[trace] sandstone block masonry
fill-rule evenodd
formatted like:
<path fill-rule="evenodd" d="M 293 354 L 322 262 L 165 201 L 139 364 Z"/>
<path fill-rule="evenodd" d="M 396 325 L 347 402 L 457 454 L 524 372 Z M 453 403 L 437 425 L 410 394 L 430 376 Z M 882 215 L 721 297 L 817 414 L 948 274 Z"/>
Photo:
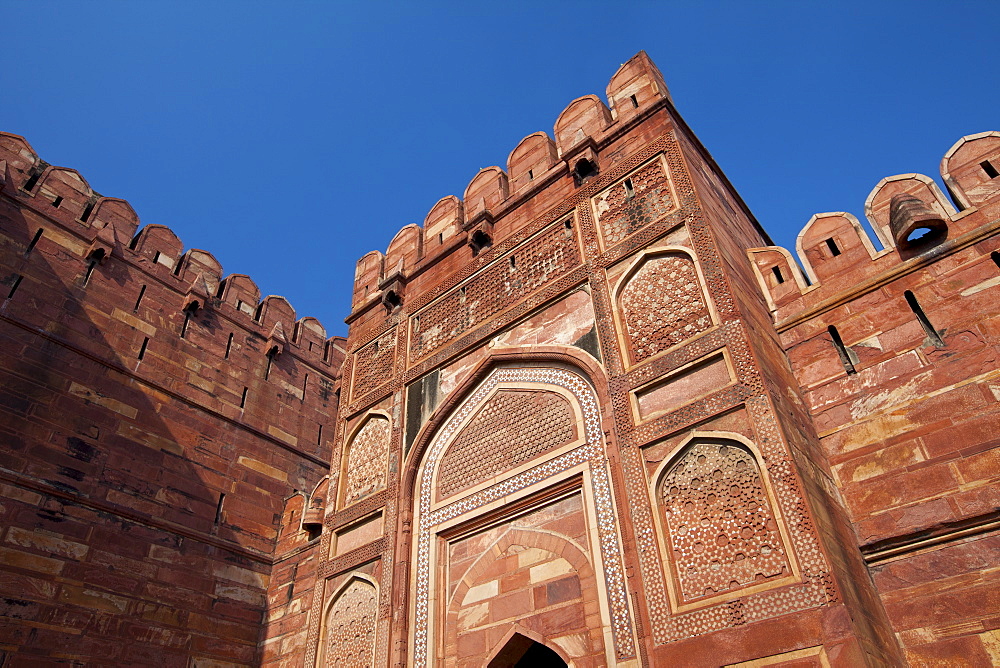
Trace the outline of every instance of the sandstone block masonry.
<path fill-rule="evenodd" d="M 247 276 L 226 276 L 208 252 L 183 249 L 167 228 L 139 225 L 127 203 L 94 195 L 78 175 L 42 163 L 21 138 L 0 134 L 3 263 L 1 435 L 0 569 L 0 650 L 19 662 L 304 666 L 571 666 L 986 665 L 1000 663 L 1000 534 L 1000 132 L 969 134 L 947 152 L 940 169 L 948 198 L 932 178 L 912 173 L 882 179 L 864 204 L 875 240 L 850 213 L 817 213 L 799 234 L 794 254 L 772 242 L 675 108 L 658 68 L 641 52 L 615 72 L 605 93 L 575 99 L 557 118 L 553 133 L 531 133 L 514 148 L 505 167 L 480 169 L 461 197 L 449 196 L 357 265 L 347 340 L 331 339 L 278 296 L 263 299 Z"/>
<path fill-rule="evenodd" d="M 262 661 L 263 628 L 283 619 L 277 637 L 294 638 L 297 627 L 296 604 L 309 585 L 303 577 L 293 594 L 285 582 L 287 571 L 313 557 L 305 531 L 299 538 L 278 535 L 281 526 L 301 523 L 301 513 L 280 523 L 286 499 L 302 498 L 327 474 L 344 340 L 329 337 L 314 318 L 298 318 L 283 297 L 261 297 L 248 276 L 223 276 L 220 264 L 207 251 L 187 250 L 166 226 L 143 226 L 127 202 L 95 194 L 77 172 L 44 164 L 23 139 L 3 133 L 0 137 L 0 491 L 0 657 L 10 657 L 11 665 L 66 663 L 97 665 L 250 665 Z"/>

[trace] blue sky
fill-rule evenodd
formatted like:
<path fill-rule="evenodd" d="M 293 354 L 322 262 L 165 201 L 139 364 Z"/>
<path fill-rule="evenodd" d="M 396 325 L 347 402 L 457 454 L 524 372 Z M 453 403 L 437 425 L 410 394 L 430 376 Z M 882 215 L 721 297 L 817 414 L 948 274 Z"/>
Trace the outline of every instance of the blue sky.
<path fill-rule="evenodd" d="M 999 128 L 1000 90 L 997 74 L 1000 3 L 614 2 L 393 3 L 275 2 L 0 2 L 4 28 L 0 94 L 0 130 L 24 135 L 46 162 L 78 169 L 97 192 L 129 200 L 144 222 L 170 225 L 186 245 L 213 252 L 228 273 L 248 273 L 266 294 L 284 294 L 301 316 L 317 316 L 332 334 L 345 334 L 355 260 L 371 249 L 383 250 L 400 226 L 419 221 L 442 195 L 460 194 L 479 168 L 504 162 L 519 139 L 538 130 L 548 131 L 569 101 L 587 93 L 601 94 L 617 66 L 644 48 L 662 70 L 676 105 L 777 243 L 793 247 L 795 235 L 814 212 L 845 210 L 860 216 L 867 193 L 885 175 L 920 171 L 938 179 L 939 158 L 961 135 Z"/>

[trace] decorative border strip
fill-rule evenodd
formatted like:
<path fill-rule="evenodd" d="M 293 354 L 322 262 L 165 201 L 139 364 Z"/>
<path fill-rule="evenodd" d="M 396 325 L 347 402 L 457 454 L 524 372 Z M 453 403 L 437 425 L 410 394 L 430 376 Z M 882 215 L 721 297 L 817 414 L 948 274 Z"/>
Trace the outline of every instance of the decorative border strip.
<path fill-rule="evenodd" d="M 428 665 L 431 652 L 428 635 L 431 579 L 430 551 L 435 527 L 441 523 L 560 473 L 582 463 L 588 463 L 591 475 L 599 537 L 615 652 L 618 659 L 634 658 L 636 650 L 633 635 L 633 625 L 625 585 L 624 557 L 615 516 L 598 403 L 595 392 L 582 377 L 568 370 L 549 368 L 501 368 L 493 371 L 453 414 L 433 440 L 421 467 L 420 502 L 420 521 L 416 538 L 417 548 L 413 665 L 419 668 Z M 427 484 L 440 457 L 465 420 L 486 400 L 493 390 L 502 382 L 527 382 L 553 385 L 567 389 L 578 402 L 584 417 L 586 442 L 575 449 L 460 500 L 431 512 L 432 487 Z"/>

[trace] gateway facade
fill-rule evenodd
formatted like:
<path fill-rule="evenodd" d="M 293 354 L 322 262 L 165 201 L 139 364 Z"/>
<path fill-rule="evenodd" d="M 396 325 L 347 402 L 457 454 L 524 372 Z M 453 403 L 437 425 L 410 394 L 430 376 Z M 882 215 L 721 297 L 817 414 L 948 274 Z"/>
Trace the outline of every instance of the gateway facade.
<path fill-rule="evenodd" d="M 573 101 L 556 121 L 554 136 L 530 134 L 511 153 L 507 166 L 480 170 L 461 197 L 442 198 L 425 218 L 358 262 L 348 338 L 337 340 L 278 296 L 263 299 L 249 277 L 227 276 L 208 252 L 189 250 L 165 227 L 143 227 L 125 202 L 98 196 L 75 171 L 49 167 L 18 136 L 0 136 L 5 300 L 0 315 L 4 347 L 3 582 L 7 621 L 0 648 L 11 660 L 186 665 L 893 665 L 961 661 L 984 666 L 1000 657 L 996 614 L 1000 295 L 1000 133 L 983 133 L 960 139 L 941 162 L 948 200 L 933 180 L 915 173 L 883 179 L 864 204 L 879 248 L 850 213 L 817 214 L 799 235 L 796 253 L 775 247 L 675 109 L 657 67 L 641 52 L 613 75 L 604 101 L 592 95 Z"/>

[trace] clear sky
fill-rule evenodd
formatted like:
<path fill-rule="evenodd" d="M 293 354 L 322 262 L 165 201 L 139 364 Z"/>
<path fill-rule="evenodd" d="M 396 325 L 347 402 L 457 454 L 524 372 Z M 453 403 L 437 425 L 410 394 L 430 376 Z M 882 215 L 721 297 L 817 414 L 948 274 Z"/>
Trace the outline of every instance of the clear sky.
<path fill-rule="evenodd" d="M 961 135 L 1000 128 L 1000 84 L 997 74 L 1000 3 L 959 2 L 506 2 L 61 2 L 1 0 L 3 65 L 0 69 L 0 129 L 25 136 L 45 161 L 79 170 L 98 193 L 128 199 L 144 222 L 170 225 L 186 245 L 213 252 L 228 273 L 247 273 L 266 294 L 283 294 L 302 316 L 316 316 L 331 334 L 345 334 L 355 260 L 371 249 L 384 250 L 400 226 L 421 220 L 441 196 L 461 193 L 480 167 L 501 165 L 521 138 L 540 129 L 551 133 L 555 118 L 574 97 L 603 91 L 616 67 L 644 48 L 662 70 L 676 105 L 777 243 L 793 248 L 796 234 L 814 212 L 845 210 L 860 216 L 869 190 L 884 176 L 917 171 L 938 179 L 939 158 Z"/>

